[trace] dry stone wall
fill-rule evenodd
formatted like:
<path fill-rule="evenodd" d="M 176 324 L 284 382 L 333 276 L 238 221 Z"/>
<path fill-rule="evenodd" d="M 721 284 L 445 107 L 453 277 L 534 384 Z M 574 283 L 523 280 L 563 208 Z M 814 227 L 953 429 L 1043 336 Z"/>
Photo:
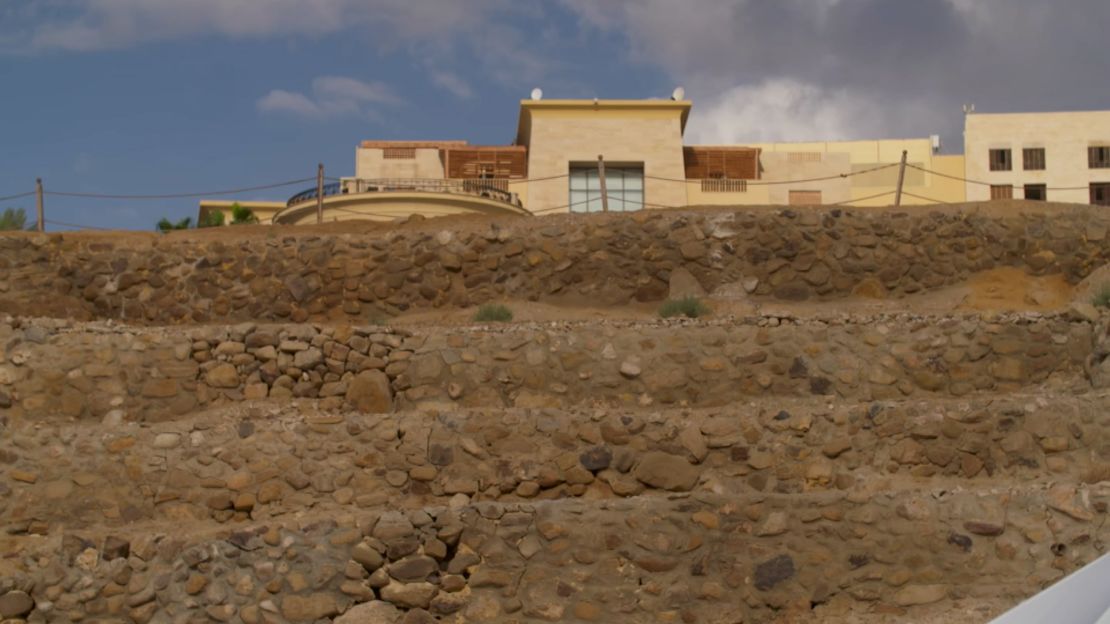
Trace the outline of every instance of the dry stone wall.
<path fill-rule="evenodd" d="M 855 291 L 874 296 L 913 293 L 955 283 L 978 271 L 1006 264 L 1037 274 L 1062 272 L 1075 283 L 1110 259 L 1107 237 L 1110 214 L 1075 209 L 1047 214 L 1021 213 L 1003 217 L 980 214 L 971 209 L 905 213 L 832 210 L 736 211 L 646 211 L 632 215 L 596 215 L 538 219 L 456 230 L 437 229 L 433 221 L 423 227 L 344 235 L 291 234 L 279 229 L 250 233 L 232 242 L 178 236 L 114 239 L 109 235 L 13 234 L 0 237 L 0 303 L 10 311 L 157 323 L 330 319 L 365 320 L 413 308 L 471 305 L 501 298 L 531 299 L 583 296 L 602 303 L 665 300 L 672 271 L 687 270 L 706 291 L 743 288 L 744 292 L 790 300 L 839 298 Z"/>
<path fill-rule="evenodd" d="M 0 399 L 11 418 L 36 419 L 55 418 L 164 421 L 208 406 L 253 399 L 319 398 L 336 408 L 346 403 L 367 412 L 422 406 L 461 407 L 550 407 L 588 403 L 611 405 L 716 405 L 744 396 L 778 395 L 819 396 L 873 400 L 936 392 L 959 396 L 985 391 L 1003 391 L 1042 382 L 1052 375 L 1083 372 L 1096 342 L 1092 322 L 1071 317 L 1035 314 L 945 319 L 899 315 L 824 321 L 772 317 L 697 323 L 536 324 L 499 328 L 463 328 L 422 332 L 376 326 L 257 325 L 213 326 L 183 330 L 121 328 L 103 325 L 77 332 L 52 322 L 0 324 Z"/>

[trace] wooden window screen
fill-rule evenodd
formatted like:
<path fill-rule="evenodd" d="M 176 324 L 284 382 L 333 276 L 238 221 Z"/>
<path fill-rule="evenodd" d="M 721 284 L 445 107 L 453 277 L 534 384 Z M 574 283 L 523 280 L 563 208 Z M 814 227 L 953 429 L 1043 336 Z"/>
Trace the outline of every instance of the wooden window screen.
<path fill-rule="evenodd" d="M 1092 146 L 1088 148 L 1089 158 L 1089 168 L 1110 168 L 1110 146 Z"/>
<path fill-rule="evenodd" d="M 1023 166 L 1024 170 L 1045 170 L 1045 148 L 1023 148 Z"/>
<path fill-rule="evenodd" d="M 791 190 L 789 193 L 789 205 L 800 205 L 804 206 L 811 205 L 822 205 L 822 195 L 821 191 Z"/>
<path fill-rule="evenodd" d="M 503 151 L 495 150 L 451 149 L 445 151 L 443 156 L 447 169 L 447 177 L 452 179 L 473 178 L 525 178 L 527 174 L 527 153 L 522 150 Z"/>
<path fill-rule="evenodd" d="M 1012 199 L 1013 195 L 1013 187 L 1010 185 L 991 185 L 991 200 L 995 200 Z"/>
<path fill-rule="evenodd" d="M 751 148 L 730 149 L 698 147 L 685 147 L 683 151 L 686 179 L 693 180 L 718 179 L 740 180 L 759 179 L 759 149 Z"/>
<path fill-rule="evenodd" d="M 1012 153 L 1010 149 L 991 149 L 989 152 L 989 162 L 991 171 L 1012 171 Z"/>
<path fill-rule="evenodd" d="M 416 156 L 416 149 L 411 147 L 387 147 L 383 149 L 383 158 L 388 159 L 414 159 Z"/>

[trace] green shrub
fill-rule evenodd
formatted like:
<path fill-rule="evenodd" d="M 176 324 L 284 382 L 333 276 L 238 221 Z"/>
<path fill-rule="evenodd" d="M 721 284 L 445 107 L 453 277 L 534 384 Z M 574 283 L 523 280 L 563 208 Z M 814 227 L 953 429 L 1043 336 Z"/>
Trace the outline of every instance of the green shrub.
<path fill-rule="evenodd" d="M 503 305 L 497 304 L 487 304 L 480 306 L 473 320 L 480 322 L 507 322 L 512 320 L 513 314 L 509 308 Z"/>
<path fill-rule="evenodd" d="M 710 309 L 696 297 L 691 296 L 680 299 L 666 301 L 661 307 L 658 314 L 663 318 L 670 318 L 678 316 L 684 316 L 690 318 L 697 318 L 709 313 Z"/>
<path fill-rule="evenodd" d="M 259 220 L 250 209 L 242 206 L 237 202 L 236 202 L 231 205 L 230 210 L 232 216 L 231 225 L 255 224 L 259 223 Z"/>
<path fill-rule="evenodd" d="M 161 219 L 156 225 L 157 230 L 164 233 L 174 230 L 185 230 L 190 228 L 192 224 L 191 217 L 186 217 L 176 222 L 172 222 L 166 218 Z"/>
<path fill-rule="evenodd" d="M 34 229 L 27 226 L 27 220 L 25 211 L 21 208 L 6 208 L 0 215 L 0 230 L 5 231 L 14 230 Z M 34 222 L 30 225 L 34 226 Z"/>
<path fill-rule="evenodd" d="M 1093 297 L 1092 302 L 1096 307 L 1105 307 L 1110 308 L 1110 284 L 1103 284 Z"/>
<path fill-rule="evenodd" d="M 197 226 L 198 228 L 217 227 L 222 227 L 225 223 L 225 216 L 223 212 L 218 210 L 207 212 L 203 219 L 199 221 Z"/>

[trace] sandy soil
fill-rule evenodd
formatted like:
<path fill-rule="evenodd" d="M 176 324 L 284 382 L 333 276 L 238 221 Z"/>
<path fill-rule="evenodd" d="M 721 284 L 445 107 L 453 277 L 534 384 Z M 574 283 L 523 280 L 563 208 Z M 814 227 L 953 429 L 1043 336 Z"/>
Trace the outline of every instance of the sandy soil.
<path fill-rule="evenodd" d="M 705 300 L 712 310 L 710 317 L 747 316 L 758 314 L 803 317 L 819 317 L 834 314 L 875 314 L 911 311 L 922 314 L 940 315 L 965 312 L 997 312 L 1030 311 L 1047 312 L 1064 309 L 1073 299 L 1073 287 L 1061 275 L 1031 276 L 1016 268 L 1002 267 L 977 274 L 963 284 L 897 299 L 873 299 L 861 297 L 851 297 L 827 301 L 783 302 L 768 298 L 753 297 L 745 301 L 722 301 L 709 298 Z M 658 317 L 658 304 L 634 304 L 618 307 L 596 307 L 582 301 L 567 300 L 538 302 L 513 300 L 499 301 L 513 311 L 514 321 L 535 322 L 601 320 L 650 320 Z M 390 324 L 424 326 L 470 324 L 478 307 L 458 309 L 413 310 L 390 319 Z"/>

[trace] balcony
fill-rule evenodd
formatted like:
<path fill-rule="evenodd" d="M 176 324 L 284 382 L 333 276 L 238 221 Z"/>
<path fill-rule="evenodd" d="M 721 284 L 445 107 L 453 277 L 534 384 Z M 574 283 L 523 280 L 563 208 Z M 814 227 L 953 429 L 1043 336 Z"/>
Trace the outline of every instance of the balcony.
<path fill-rule="evenodd" d="M 520 202 L 516 195 L 508 191 L 509 179 L 502 179 L 370 179 L 347 178 L 341 182 L 326 184 L 323 188 L 323 197 L 327 197 L 344 194 L 351 195 L 369 193 L 396 193 L 400 192 L 439 193 L 471 195 L 509 204 L 520 208 Z M 287 208 L 307 202 L 315 202 L 318 190 L 314 187 L 292 196 L 287 203 Z"/>
<path fill-rule="evenodd" d="M 344 178 L 340 182 L 327 184 L 323 188 L 323 222 L 360 219 L 383 221 L 406 217 L 415 214 L 431 217 L 456 214 L 527 215 L 517 194 L 509 190 L 510 180 L 505 178 L 423 179 L 376 179 Z M 304 224 L 316 222 L 317 189 L 313 187 L 291 197 L 284 208 L 274 216 L 274 224 Z"/>

